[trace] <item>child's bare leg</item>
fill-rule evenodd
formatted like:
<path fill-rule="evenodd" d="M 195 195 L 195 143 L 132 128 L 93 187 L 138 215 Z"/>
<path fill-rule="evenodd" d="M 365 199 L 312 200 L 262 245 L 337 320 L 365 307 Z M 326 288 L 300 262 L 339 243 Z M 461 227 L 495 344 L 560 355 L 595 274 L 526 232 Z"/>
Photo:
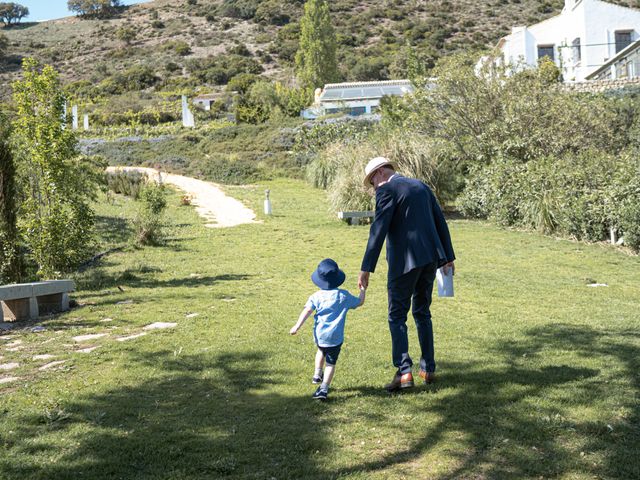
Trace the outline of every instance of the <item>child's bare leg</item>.
<path fill-rule="evenodd" d="M 336 366 L 334 365 L 326 364 L 325 370 L 324 371 L 323 386 L 329 387 L 333 378 L 335 371 Z"/>
<path fill-rule="evenodd" d="M 318 348 L 316 355 L 315 360 L 314 383 L 320 383 L 323 377 L 323 369 L 325 361 L 323 352 Z"/>
<path fill-rule="evenodd" d="M 316 372 L 320 371 L 321 373 L 324 366 L 325 360 L 323 352 L 319 349 L 318 349 L 316 353 L 315 362 L 315 368 Z"/>

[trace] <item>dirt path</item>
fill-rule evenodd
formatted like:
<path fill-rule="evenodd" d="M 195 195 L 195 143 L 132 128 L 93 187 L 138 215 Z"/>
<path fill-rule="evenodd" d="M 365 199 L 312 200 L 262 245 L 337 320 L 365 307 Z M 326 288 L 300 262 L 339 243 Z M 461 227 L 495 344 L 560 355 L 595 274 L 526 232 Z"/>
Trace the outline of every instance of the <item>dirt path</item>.
<path fill-rule="evenodd" d="M 152 179 L 176 186 L 187 194 L 191 196 L 191 203 L 195 206 L 197 213 L 209 222 L 204 226 L 212 228 L 229 227 L 249 223 L 260 223 L 255 220 L 256 216 L 252 210 L 246 207 L 239 201 L 224 194 L 216 184 L 184 176 L 165 173 L 152 168 L 138 167 L 108 167 L 106 171 L 111 172 L 120 170 L 131 171 L 138 171 L 146 174 Z"/>

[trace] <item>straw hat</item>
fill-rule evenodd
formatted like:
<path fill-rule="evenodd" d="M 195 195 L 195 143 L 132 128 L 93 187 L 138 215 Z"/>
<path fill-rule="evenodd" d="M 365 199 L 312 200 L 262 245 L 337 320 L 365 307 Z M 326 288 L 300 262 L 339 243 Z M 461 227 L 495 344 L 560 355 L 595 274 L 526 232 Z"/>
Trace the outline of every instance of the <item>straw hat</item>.
<path fill-rule="evenodd" d="M 365 176 L 363 180 L 363 184 L 367 187 L 371 187 L 371 178 L 375 172 L 375 171 L 384 166 L 390 166 L 397 170 L 397 165 L 395 162 L 391 161 L 384 157 L 375 157 L 369 161 L 365 168 Z"/>

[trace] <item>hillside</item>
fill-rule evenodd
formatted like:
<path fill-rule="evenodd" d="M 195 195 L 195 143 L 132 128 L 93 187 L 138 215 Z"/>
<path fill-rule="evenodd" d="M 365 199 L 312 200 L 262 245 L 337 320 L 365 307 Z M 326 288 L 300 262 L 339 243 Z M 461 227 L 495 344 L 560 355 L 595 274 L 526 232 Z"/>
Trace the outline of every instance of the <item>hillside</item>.
<path fill-rule="evenodd" d="M 303 0 L 157 0 L 125 8 L 115 19 L 89 20 L 74 17 L 1 29 L 10 41 L 7 53 L 0 63 L 1 96 L 7 98 L 7 85 L 18 75 L 21 57 L 31 56 L 55 66 L 67 82 L 83 81 L 76 86 L 79 93 L 89 97 L 108 96 L 127 91 L 153 88 L 157 91 L 169 91 L 182 88 L 193 89 L 223 85 L 236 73 L 249 72 L 287 81 L 292 79 L 292 63 L 297 45 L 297 23 L 303 8 Z M 442 55 L 461 50 L 480 50 L 491 46 L 514 25 L 534 23 L 560 12 L 563 0 L 437 0 L 431 1 L 409 0 L 335 0 L 330 3 L 339 42 L 339 61 L 343 80 L 365 80 L 403 77 L 403 47 L 408 44 L 413 45 L 428 65 Z M 638 8 L 640 0 L 615 2 Z"/>

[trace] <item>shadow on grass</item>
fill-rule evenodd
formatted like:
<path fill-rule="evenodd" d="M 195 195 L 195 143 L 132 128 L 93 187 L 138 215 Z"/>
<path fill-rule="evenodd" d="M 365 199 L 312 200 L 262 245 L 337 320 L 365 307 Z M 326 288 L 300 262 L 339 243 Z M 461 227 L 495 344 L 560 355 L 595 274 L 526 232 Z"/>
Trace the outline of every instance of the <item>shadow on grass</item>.
<path fill-rule="evenodd" d="M 386 428 L 403 428 L 376 408 L 388 394 L 369 387 L 344 388 L 332 401 L 340 413 L 334 418 L 332 405 L 315 405 L 308 397 L 277 394 L 279 379 L 287 379 L 287 372 L 281 372 L 266 353 L 256 352 L 185 356 L 166 351 L 144 356 L 132 353 L 129 361 L 155 368 L 156 376 L 131 385 L 121 385 L 102 394 L 81 396 L 65 406 L 60 418 L 41 415 L 20 418 L 9 445 L 9 454 L 0 459 L 0 472 L 8 478 L 60 479 L 75 478 L 332 478 L 352 475 L 362 479 L 375 473 L 390 474 L 393 468 L 415 463 L 416 459 L 443 445 L 455 462 L 454 468 L 441 476 L 422 469 L 425 479 L 577 477 L 638 478 L 640 473 L 637 452 L 640 448 L 638 403 L 640 355 L 638 331 L 606 332 L 568 325 L 555 325 L 531 330 L 524 343 L 527 351 L 541 354 L 570 347 L 584 357 L 605 356 L 625 370 L 620 378 L 609 378 L 605 372 L 570 364 L 531 368 L 522 357 L 523 344 L 514 348 L 510 342 L 496 342 L 495 350 L 498 361 L 485 368 L 468 363 L 448 364 L 440 383 L 429 387 L 442 395 L 425 395 L 425 388 L 416 389 L 417 394 L 397 396 L 398 409 L 414 403 L 418 415 L 431 415 L 434 421 L 419 437 L 392 451 L 381 447 L 372 461 L 349 461 L 348 468 L 332 469 L 325 460 L 338 452 L 330 429 L 338 422 L 362 422 L 344 411 L 356 393 L 362 406 L 362 395 L 370 396 L 371 421 Z M 567 420 L 558 413 L 604 402 L 612 392 L 597 387 L 604 381 L 625 383 L 631 390 L 623 405 L 631 412 L 630 417 L 613 425 L 613 431 L 592 421 Z M 597 464 L 576 454 L 576 449 L 601 454 L 603 461 Z M 67 440 L 64 444 L 51 443 L 46 437 Z M 558 399 L 565 390 L 573 394 Z"/>
<path fill-rule="evenodd" d="M 475 478 L 510 478 L 561 477 L 579 474 L 599 477 L 627 479 L 640 477 L 640 402 L 640 331 L 603 331 L 584 326 L 558 324 L 530 330 L 527 334 L 528 341 L 517 344 L 497 341 L 494 350 L 496 357 L 503 356 L 508 366 L 502 369 L 484 369 L 465 364 L 443 365 L 447 374 L 442 381 L 427 388 L 433 392 L 453 389 L 455 393 L 426 404 L 422 413 L 441 419 L 420 440 L 401 451 L 396 451 L 371 462 L 361 464 L 340 473 L 374 472 L 411 461 L 433 448 L 451 432 L 464 432 L 467 446 L 459 456 L 459 466 L 450 473 L 436 477 L 442 479 Z M 624 373 L 613 375 L 592 369 L 566 365 L 548 366 L 536 369 L 526 368 L 526 358 L 561 350 L 579 352 L 581 357 L 588 358 L 595 356 L 609 358 L 616 368 L 622 367 Z M 604 402 L 617 389 L 616 395 L 624 396 L 625 383 L 629 391 L 621 405 L 630 413 L 613 425 L 594 420 L 572 421 L 563 417 L 561 412 L 591 407 Z M 347 390 L 376 397 L 390 396 L 380 388 L 361 387 Z M 571 389 L 572 397 L 550 404 L 544 400 L 558 393 L 558 387 Z M 593 454 L 603 457 L 603 462 L 592 462 Z M 409 395 L 425 391 L 416 388 Z M 570 446 L 572 436 L 577 445 Z"/>
<path fill-rule="evenodd" d="M 116 245 L 129 242 L 133 237 L 133 229 L 129 221 L 124 218 L 105 216 L 96 216 L 95 221 L 95 225 L 96 231 L 102 243 L 109 245 L 110 244 Z"/>
<path fill-rule="evenodd" d="M 288 397 L 263 393 L 266 387 L 276 382 L 270 378 L 277 374 L 266 355 L 259 353 L 221 354 L 214 357 L 196 356 L 175 356 L 172 351 L 135 359 L 162 370 L 162 376 L 131 385 L 122 385 L 97 396 L 81 397 L 64 407 L 64 413 L 52 419 L 45 414 L 22 419 L 16 443 L 11 446 L 12 455 L 0 459 L 0 473 L 5 478 L 53 479 L 88 478 L 94 479 L 133 478 L 217 478 L 236 475 L 243 479 L 248 471 L 281 478 L 303 478 L 314 466 L 308 464 L 310 455 L 317 451 L 327 452 L 329 447 L 318 419 L 308 415 L 309 397 Z M 57 461 L 45 465 L 33 461 L 35 456 L 54 454 Z M 62 436 L 70 442 L 65 445 L 48 442 L 42 435 Z"/>

